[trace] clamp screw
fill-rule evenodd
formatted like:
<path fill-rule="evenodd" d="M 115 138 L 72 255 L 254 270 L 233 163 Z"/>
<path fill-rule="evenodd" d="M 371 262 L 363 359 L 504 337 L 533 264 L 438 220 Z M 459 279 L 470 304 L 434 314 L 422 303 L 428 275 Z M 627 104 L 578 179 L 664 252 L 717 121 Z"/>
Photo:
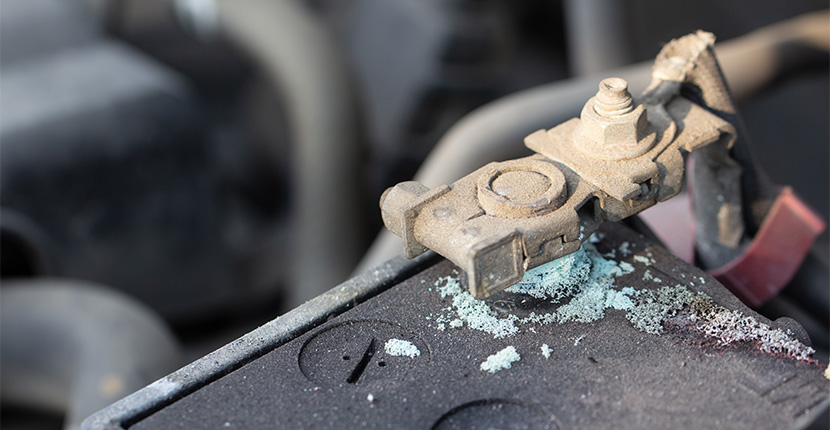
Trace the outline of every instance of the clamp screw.
<path fill-rule="evenodd" d="M 628 90 L 628 84 L 624 79 L 618 78 L 608 78 L 601 81 L 599 85 L 599 91 L 596 96 L 595 100 L 594 109 L 599 115 L 606 117 L 614 117 L 623 115 L 633 110 L 634 106 L 633 98 Z"/>
<path fill-rule="evenodd" d="M 644 104 L 636 104 L 628 89 L 628 83 L 622 78 L 613 77 L 601 80 L 597 94 L 586 103 L 580 115 L 581 121 L 579 128 L 574 132 L 574 138 L 577 143 L 577 148 L 590 157 L 608 160 L 620 160 L 634 158 L 646 153 L 653 145 L 657 134 L 649 130 L 647 113 Z"/>

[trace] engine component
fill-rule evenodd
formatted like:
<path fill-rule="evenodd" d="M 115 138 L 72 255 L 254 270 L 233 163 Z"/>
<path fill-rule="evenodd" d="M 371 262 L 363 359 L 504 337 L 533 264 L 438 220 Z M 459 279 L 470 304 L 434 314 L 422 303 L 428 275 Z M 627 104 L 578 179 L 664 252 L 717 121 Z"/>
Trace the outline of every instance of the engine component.
<path fill-rule="evenodd" d="M 690 152 L 714 143 L 729 149 L 736 137 L 733 126 L 685 98 L 675 96 L 678 87 L 654 86 L 644 97 L 642 102 L 636 102 L 628 91 L 626 82 L 618 77 L 601 81 L 597 95 L 586 103 L 579 119 L 573 119 L 549 130 L 539 130 L 525 138 L 525 144 L 539 155 L 521 159 L 487 165 L 450 186 L 444 186 L 429 190 L 418 182 L 399 185 L 387 191 L 380 201 L 385 226 L 404 239 L 404 255 L 410 259 L 429 248 L 453 261 L 467 272 L 470 293 L 482 299 L 522 280 L 525 271 L 573 252 L 603 222 L 623 219 L 677 194 L 682 186 L 684 167 L 683 152 Z"/>
<path fill-rule="evenodd" d="M 2 400 L 4 404 L 16 404 L 65 414 L 65 430 L 77 430 L 82 420 L 94 412 L 127 395 L 181 365 L 183 356 L 175 337 L 160 318 L 135 300 L 109 288 L 87 282 L 55 278 L 3 282 L 0 306 L 0 368 L 2 372 Z"/>
<path fill-rule="evenodd" d="M 221 23 L 233 41 L 253 56 L 264 71 L 273 90 L 283 98 L 291 135 L 295 143 L 295 166 L 293 231 L 292 242 L 297 249 L 295 258 L 291 263 L 294 287 L 290 299 L 292 307 L 320 294 L 327 288 L 346 279 L 363 249 L 361 241 L 361 206 L 355 197 L 360 194 L 362 141 L 357 98 L 345 62 L 325 28 L 300 3 L 264 1 L 242 2 L 224 0 L 217 3 Z M 319 260 L 326 261 L 326 268 L 319 268 Z M 342 228 L 343 223 L 351 227 Z"/>
<path fill-rule="evenodd" d="M 605 224 L 600 231 L 605 237 L 571 266 L 553 264 L 552 277 L 583 276 L 557 304 L 519 292 L 504 292 L 485 301 L 477 301 L 459 288 L 456 267 L 428 253 L 410 262 L 398 257 L 338 287 L 90 417 L 81 428 L 88 430 L 118 429 L 199 428 L 474 428 L 478 424 L 525 428 L 804 428 L 830 406 L 823 364 L 787 355 L 797 350 L 808 351 L 801 327 L 786 318 L 771 322 L 744 306 L 714 279 L 619 224 Z M 625 270 L 616 282 L 631 289 L 602 288 L 599 273 Z M 544 322 L 543 315 L 579 315 L 588 319 Z M 484 328 L 509 328 L 512 323 L 518 329 L 498 338 Z M 683 291 L 690 304 L 676 307 L 671 291 Z M 746 328 L 757 334 L 770 334 L 769 338 L 746 337 Z M 780 350 L 764 353 L 771 340 Z M 625 296 L 637 303 L 626 310 Z M 654 332 L 641 331 L 636 324 L 649 326 Z M 590 264 L 590 277 L 581 271 Z M 715 337 L 722 328 L 734 329 Z"/>
<path fill-rule="evenodd" d="M 19 61 L 58 52 L 68 48 L 79 47 L 93 43 L 100 39 L 101 33 L 95 26 L 79 1 L 37 0 L 15 1 L 4 1 L 3 12 L 0 18 L 0 67 L 4 68 Z"/>
<path fill-rule="evenodd" d="M 28 21 L 3 29 L 3 47 L 9 46 L 9 61 L 2 61 L 0 105 L 4 114 L 0 118 L 0 205 L 3 211 L 0 227 L 4 238 L 4 254 L 24 258 L 14 263 L 33 276 L 69 277 L 101 282 L 137 297 L 176 324 L 215 316 L 218 310 L 234 313 L 230 306 L 276 300 L 282 292 L 272 262 L 275 252 L 263 256 L 263 243 L 274 235 L 274 221 L 263 217 L 240 190 L 236 180 L 218 167 L 218 159 L 251 150 L 239 144 L 217 156 L 218 140 L 209 140 L 202 131 L 200 106 L 192 86 L 182 76 L 125 44 L 107 38 L 92 26 L 91 19 L 83 20 L 82 5 L 64 1 L 59 8 L 46 7 L 51 1 L 30 2 L 44 7 L 31 12 L 28 0 L 4 2 L 3 19 Z M 61 22 L 50 40 L 29 39 L 29 49 L 15 48 L 11 45 L 26 42 L 26 28 L 39 28 L 52 20 Z M 5 276 L 22 273 L 12 266 L 2 266 Z M 250 162 L 245 169 L 255 171 L 257 166 Z M 20 49 L 29 55 L 11 55 Z M 265 270 L 258 262 L 268 258 Z"/>

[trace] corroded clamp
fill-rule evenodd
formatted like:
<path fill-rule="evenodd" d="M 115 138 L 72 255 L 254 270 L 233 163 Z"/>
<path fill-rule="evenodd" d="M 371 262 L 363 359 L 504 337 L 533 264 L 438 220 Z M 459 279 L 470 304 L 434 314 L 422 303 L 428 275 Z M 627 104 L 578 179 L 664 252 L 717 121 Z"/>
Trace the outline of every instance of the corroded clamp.
<path fill-rule="evenodd" d="M 623 78 L 609 78 L 600 82 L 598 94 L 585 104 L 580 116 L 548 130 L 540 130 L 525 137 L 525 145 L 537 153 L 530 157 L 488 164 L 452 184 L 430 189 L 418 182 L 405 182 L 388 189 L 381 198 L 382 217 L 388 229 L 404 239 L 404 255 L 412 259 L 429 248 L 452 261 L 466 272 L 470 293 L 476 298 L 484 298 L 520 281 L 525 271 L 578 250 L 582 242 L 604 222 L 620 220 L 670 198 L 680 192 L 685 168 L 683 154 L 717 142 L 729 147 L 735 139 L 735 127 L 694 103 L 673 93 L 654 88 L 640 102 L 632 97 Z"/>

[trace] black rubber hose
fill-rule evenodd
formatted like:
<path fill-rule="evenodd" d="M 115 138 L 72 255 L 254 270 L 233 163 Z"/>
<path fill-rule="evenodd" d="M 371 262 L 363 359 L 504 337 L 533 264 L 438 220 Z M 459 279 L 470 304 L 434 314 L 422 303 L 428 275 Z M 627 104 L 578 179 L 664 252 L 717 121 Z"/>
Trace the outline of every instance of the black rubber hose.
<path fill-rule="evenodd" d="M 322 293 L 346 279 L 361 255 L 363 218 L 359 202 L 363 149 L 359 105 L 348 67 L 334 39 L 303 3 L 293 0 L 223 0 L 217 2 L 220 22 L 227 36 L 256 61 L 276 93 L 284 100 L 293 144 L 293 234 L 291 266 L 294 272 L 291 306 L 295 306 Z"/>
<path fill-rule="evenodd" d="M 89 415 L 174 370 L 182 364 L 179 345 L 161 319 L 144 306 L 127 296 L 105 287 L 76 280 L 39 278 L 34 280 L 4 281 L 0 294 L 0 400 L 5 404 L 14 404 L 37 410 L 47 410 L 65 414 L 65 429 L 78 429 L 82 420 Z"/>

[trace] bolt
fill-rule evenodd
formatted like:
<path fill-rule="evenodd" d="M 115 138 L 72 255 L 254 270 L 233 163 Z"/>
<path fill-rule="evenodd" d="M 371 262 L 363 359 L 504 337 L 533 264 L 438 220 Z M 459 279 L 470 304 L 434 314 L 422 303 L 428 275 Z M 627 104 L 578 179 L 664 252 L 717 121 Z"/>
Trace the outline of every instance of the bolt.
<path fill-rule="evenodd" d="M 628 90 L 628 83 L 623 79 L 614 77 L 605 79 L 599 83 L 599 91 L 596 96 L 595 100 L 594 109 L 600 115 L 606 117 L 614 117 L 623 115 L 633 110 L 634 106 L 633 98 Z"/>
<path fill-rule="evenodd" d="M 610 160 L 617 160 L 633 158 L 642 155 L 653 146 L 656 134 L 648 132 L 647 113 L 644 104 L 637 105 L 628 90 L 628 84 L 624 79 L 613 77 L 601 81 L 596 95 L 587 102 L 580 115 L 581 125 L 574 135 L 579 150 L 592 157 Z"/>

